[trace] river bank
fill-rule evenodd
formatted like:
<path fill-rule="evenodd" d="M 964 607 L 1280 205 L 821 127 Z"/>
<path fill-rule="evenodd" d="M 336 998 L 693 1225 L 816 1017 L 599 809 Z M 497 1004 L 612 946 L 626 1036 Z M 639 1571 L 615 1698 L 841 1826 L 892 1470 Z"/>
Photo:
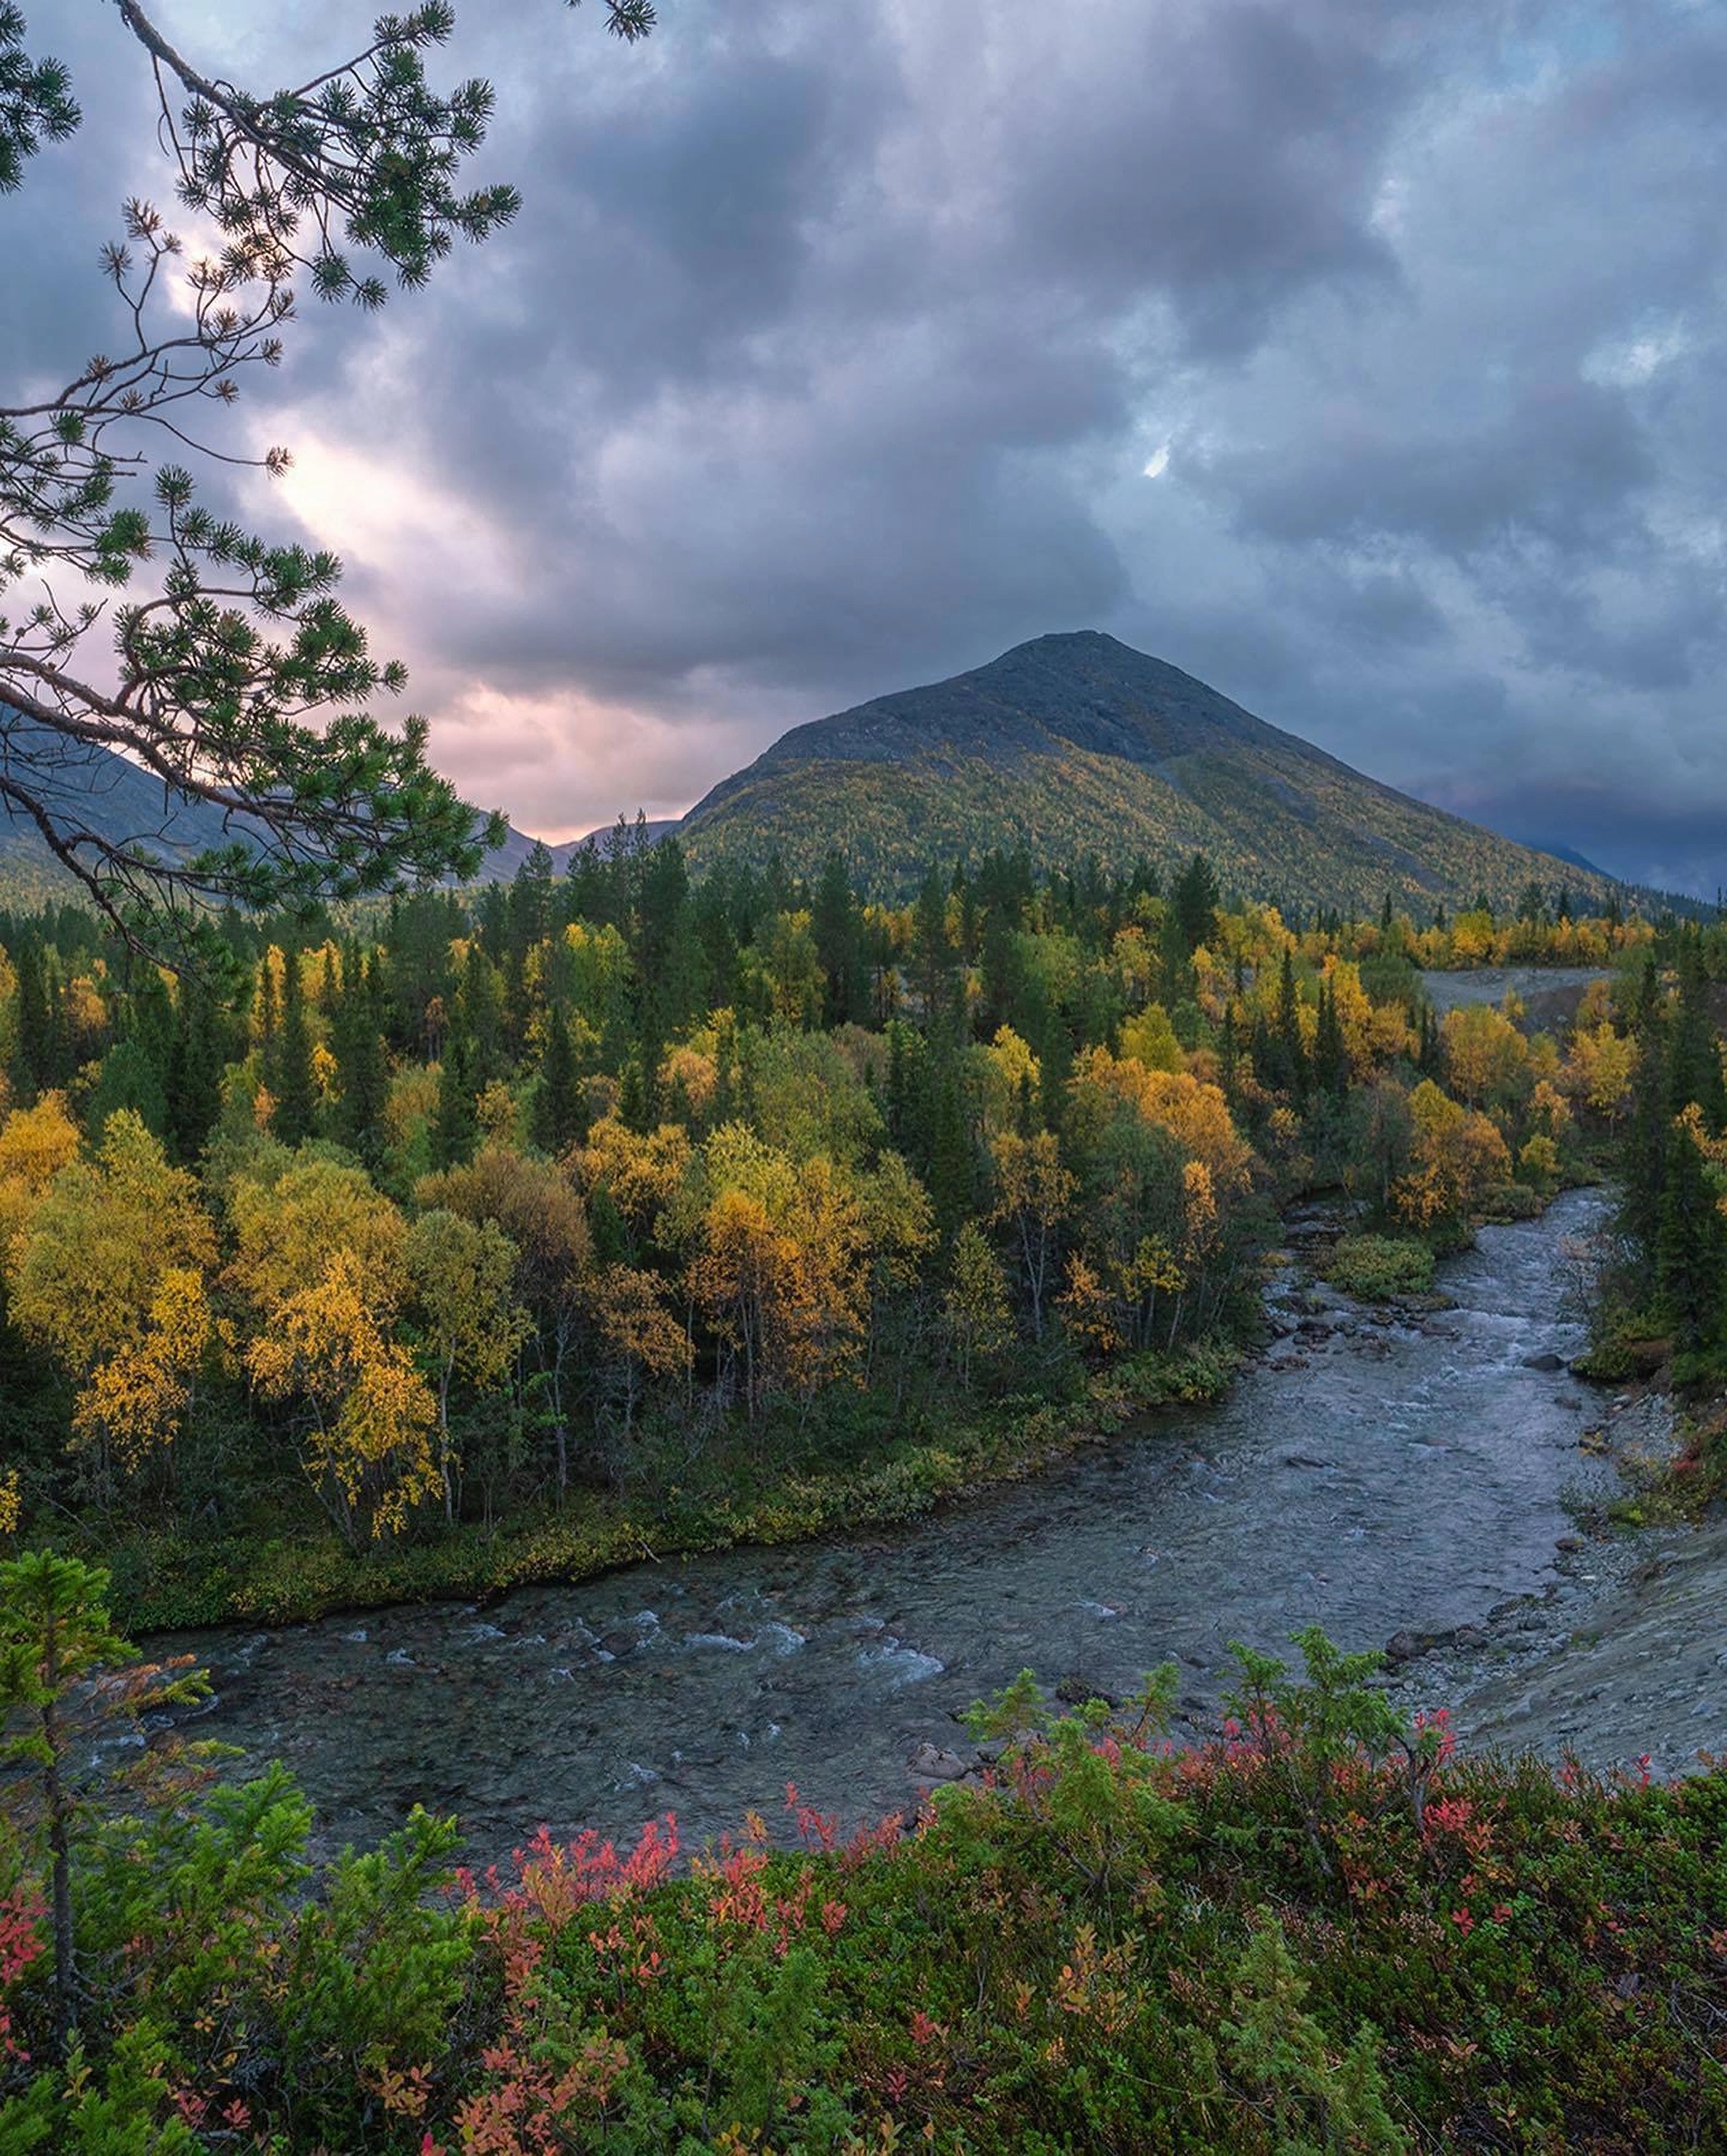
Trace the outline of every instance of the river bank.
<path fill-rule="evenodd" d="M 1235 1377 L 1242 1354 L 1231 1342 L 1206 1339 L 1171 1354 L 1122 1360 L 1093 1375 L 1078 1401 L 973 1403 L 943 1422 L 939 1443 L 920 1427 L 864 1439 L 851 1459 L 776 1468 L 757 1458 L 718 1453 L 669 1499 L 635 1500 L 586 1490 L 566 1508 L 454 1530 L 433 1540 L 349 1550 L 314 1518 L 308 1531 L 207 1539 L 193 1534 L 137 1532 L 83 1553 L 110 1570 L 114 1609 L 126 1629 L 138 1635 L 247 1621 L 282 1627 L 407 1602 L 483 1600 L 541 1583 L 580 1583 L 637 1564 L 670 1562 L 747 1546 L 773 1548 L 864 1528 L 886 1528 L 923 1517 L 945 1503 L 1037 1476 L 1078 1450 L 1107 1442 L 1131 1423 L 1221 1399 Z"/>
<path fill-rule="evenodd" d="M 1559 1557 L 1556 1578 L 1540 1591 L 1493 1613 L 1480 1638 L 1448 1639 L 1394 1670 L 1393 1696 L 1405 1701 L 1449 1695 L 1460 1738 L 1481 1749 L 1574 1757 L 1595 1773 L 1647 1771 L 1656 1780 L 1681 1776 L 1727 1754 L 1727 1648 L 1719 1615 L 1727 1600 L 1727 1519 L 1625 1527 L 1587 1506 Z M 1637 1483 L 1671 1454 L 1674 1439 L 1670 1402 L 1660 1393 L 1645 1392 L 1607 1401 L 1599 1432 L 1600 1454 Z"/>
<path fill-rule="evenodd" d="M 1583 1609 L 1571 1500 L 1603 1501 L 1617 1486 L 1611 1463 L 1591 1439 L 1608 1403 L 1568 1374 L 1585 1332 L 1566 1294 L 1573 1250 L 1602 1215 L 1599 1192 L 1570 1191 L 1537 1221 L 1483 1229 L 1477 1248 L 1441 1266 L 1446 1310 L 1369 1310 L 1292 1271 L 1272 1290 L 1278 1340 L 1215 1407 L 1176 1411 L 1106 1447 L 1084 1446 L 1033 1481 L 1001 1485 L 937 1516 L 786 1549 L 745 1548 L 520 1589 L 490 1605 L 399 1606 L 279 1632 L 229 1629 L 151 1643 L 192 1652 L 213 1668 L 217 1695 L 200 1729 L 240 1747 L 242 1771 L 279 1755 L 307 1786 L 329 1840 L 373 1841 L 418 1801 L 461 1817 L 476 1854 L 503 1850 L 537 1823 L 627 1832 L 652 1812 L 677 1810 L 690 1839 L 723 1831 L 789 1782 L 850 1823 L 906 1807 L 931 1754 L 952 1749 L 963 1707 L 1030 1665 L 1052 1686 L 1126 1694 L 1148 1667 L 1171 1657 L 1181 1666 L 1184 1728 L 1202 1731 L 1218 1715 L 1231 1638 L 1278 1650 L 1298 1626 L 1315 1621 L 1351 1648 L 1443 1637 L 1479 1662 L 1453 1670 L 1431 1655 L 1405 1664 L 1402 1686 L 1420 1705 L 1460 1704 L 1451 1675 L 1486 1681 L 1496 1627 L 1513 1608 Z"/>

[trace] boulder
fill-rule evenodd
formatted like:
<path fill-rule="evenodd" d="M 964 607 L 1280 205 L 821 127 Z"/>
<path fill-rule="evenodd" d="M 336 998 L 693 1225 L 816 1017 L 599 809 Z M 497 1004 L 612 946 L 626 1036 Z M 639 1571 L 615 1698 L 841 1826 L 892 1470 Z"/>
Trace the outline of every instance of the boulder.
<path fill-rule="evenodd" d="M 950 1782 L 961 1780 L 976 1771 L 976 1761 L 955 1752 L 940 1749 L 926 1740 L 917 1745 L 907 1762 L 912 1778 L 921 1782 Z"/>

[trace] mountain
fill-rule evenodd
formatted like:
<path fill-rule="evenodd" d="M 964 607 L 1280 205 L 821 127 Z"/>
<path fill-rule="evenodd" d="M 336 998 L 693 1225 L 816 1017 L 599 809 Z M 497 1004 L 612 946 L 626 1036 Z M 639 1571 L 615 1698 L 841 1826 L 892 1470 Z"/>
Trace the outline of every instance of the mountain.
<path fill-rule="evenodd" d="M 116 843 L 130 843 L 171 858 L 186 858 L 246 836 L 242 819 L 230 823 L 220 810 L 204 802 L 170 794 L 143 770 L 105 746 L 74 743 L 8 706 L 0 704 L 0 771 L 10 754 L 31 767 L 31 781 L 50 806 Z M 31 904 L 65 895 L 74 888 L 73 879 L 50 851 L 32 820 L 0 797 L 0 901 Z M 503 845 L 489 852 L 482 864 L 481 881 L 508 881 L 525 862 L 536 841 L 511 824 Z M 555 873 L 565 874 L 579 848 L 605 844 L 615 824 L 549 847 Z M 648 821 L 641 825 L 641 837 L 650 844 L 678 828 L 675 820 Z"/>
<path fill-rule="evenodd" d="M 1092 854 L 1118 868 L 1143 856 L 1165 872 L 1203 849 L 1227 887 L 1302 904 L 1377 910 L 1385 894 L 1456 907 L 1485 890 L 1496 902 L 1514 900 L 1532 880 L 1604 897 L 1612 879 L 1518 844 L 1383 785 L 1245 710 L 1194 677 L 1095 631 L 1043 636 L 966 675 L 889 696 L 790 730 L 747 768 L 717 785 L 686 817 L 680 833 L 695 864 L 777 848 L 788 866 L 808 875 L 837 844 L 865 888 L 907 891 L 932 865 L 1023 846 L 1039 861 L 1070 863 Z"/>
<path fill-rule="evenodd" d="M 173 795 L 146 772 L 104 746 L 77 743 L 11 707 L 0 704 L 0 769 L 15 755 L 30 772 L 30 782 L 46 805 L 63 819 L 73 815 L 91 831 L 117 844 L 132 844 L 171 858 L 183 858 L 230 843 L 236 835 L 220 810 L 207 804 Z M 32 820 L 0 798 L 0 895 L 27 903 L 68 894 L 73 880 L 49 849 Z"/>
<path fill-rule="evenodd" d="M 1464 906 L 1483 889 L 1497 902 L 1515 900 L 1532 880 L 1600 901 L 1613 880 L 1563 847 L 1544 852 L 1518 844 L 1382 785 L 1243 709 L 1193 677 L 1095 631 L 1042 637 L 953 680 L 891 695 L 791 730 L 748 767 L 718 784 L 683 820 L 641 825 L 648 841 L 676 831 L 697 866 L 778 852 L 789 868 L 810 875 L 837 845 L 866 890 L 907 893 L 933 864 L 1024 846 L 1040 863 L 1073 863 L 1089 854 L 1120 868 L 1143 856 L 1167 872 L 1203 848 L 1226 884 L 1248 895 L 1375 911 L 1387 890 L 1421 905 Z M 160 784 L 110 750 L 73 750 L 54 780 L 60 797 L 101 831 L 185 855 L 224 841 L 223 819 L 202 803 L 168 804 Z M 0 895 L 30 903 L 68 882 L 31 825 L 0 802 Z M 486 880 L 508 880 L 526 859 L 535 841 L 513 827 L 482 869 Z M 560 874 L 582 847 L 605 845 L 614 825 L 549 849 Z M 0 705 L 0 757 L 34 725 Z"/>
<path fill-rule="evenodd" d="M 1612 880 L 1608 873 L 1593 861 L 1567 845 L 1542 837 L 1533 837 L 1520 841 L 1604 880 Z"/>

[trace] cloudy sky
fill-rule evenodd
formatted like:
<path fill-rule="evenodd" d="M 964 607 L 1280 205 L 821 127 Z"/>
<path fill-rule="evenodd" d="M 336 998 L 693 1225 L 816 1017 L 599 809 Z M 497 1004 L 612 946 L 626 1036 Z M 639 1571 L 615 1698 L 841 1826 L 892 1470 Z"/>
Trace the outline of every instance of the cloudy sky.
<path fill-rule="evenodd" d="M 1727 876 L 1724 313 L 1727 8 L 1703 0 L 663 0 L 657 36 L 628 50 L 554 0 L 468 0 L 443 73 L 490 75 L 500 108 L 478 175 L 515 180 L 526 198 L 518 224 L 369 321 L 308 305 L 285 369 L 250 388 L 237 434 L 293 448 L 295 470 L 248 502 L 260 525 L 334 546 L 380 645 L 408 659 L 438 761 L 478 799 L 553 837 L 637 808 L 675 813 L 794 722 L 973 665 L 1042 632 L 1095 626 L 1170 660 L 1373 774 L 1521 837 L 1567 843 L 1622 874 L 1712 892 Z M 171 193 L 150 137 L 147 83 L 113 9 L 94 0 L 25 0 L 33 43 L 72 62 L 89 124 L 0 207 L 0 352 L 10 379 L 116 340 L 94 261 L 125 192 Z M 160 0 L 159 19 L 191 57 L 261 89 L 314 73 L 363 38 L 370 11 L 342 0 Z"/>

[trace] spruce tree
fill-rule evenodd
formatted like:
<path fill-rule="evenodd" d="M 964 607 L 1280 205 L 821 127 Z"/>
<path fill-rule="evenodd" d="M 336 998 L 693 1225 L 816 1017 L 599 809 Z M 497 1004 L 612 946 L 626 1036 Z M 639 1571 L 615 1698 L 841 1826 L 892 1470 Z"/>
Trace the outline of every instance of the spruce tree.
<path fill-rule="evenodd" d="M 19 1103 L 29 1105 L 44 1087 L 46 1065 L 46 1041 L 48 1030 L 42 953 L 34 938 L 23 941 L 13 954 L 15 984 L 13 1000 L 14 1025 L 8 1073 L 13 1093 Z"/>
<path fill-rule="evenodd" d="M 1663 1193 L 1670 1155 L 1669 1127 L 1673 1112 L 1671 1046 L 1663 1010 L 1659 972 L 1652 953 L 1646 960 L 1633 1014 L 1631 1030 L 1639 1049 L 1624 1143 L 1622 1191 L 1618 1221 L 1622 1233 L 1640 1255 L 1652 1278 L 1663 1218 Z"/>
<path fill-rule="evenodd" d="M 887 1026 L 888 1060 L 885 1089 L 885 1117 L 890 1138 L 900 1151 L 913 1155 L 918 1149 L 914 1143 L 914 1082 L 909 1030 L 902 1020 L 896 1019 Z"/>
<path fill-rule="evenodd" d="M 1676 1119 L 1667 1124 L 1664 1176 L 1658 1204 L 1654 1277 L 1659 1300 L 1674 1331 L 1676 1346 L 1683 1353 L 1696 1355 L 1719 1344 L 1721 1332 L 1724 1284 L 1727 1281 L 1727 1224 L 1697 1145 L 1686 1127 Z"/>
<path fill-rule="evenodd" d="M 533 1015 L 525 953 L 512 941 L 503 957 L 501 970 L 502 987 L 500 1023 L 500 1038 L 503 1059 L 512 1065 L 520 1061 L 526 1046 Z"/>
<path fill-rule="evenodd" d="M 1291 952 L 1287 945 L 1283 950 L 1279 984 L 1277 1032 L 1282 1059 L 1288 1072 L 1289 1089 L 1297 1101 L 1305 1104 L 1310 1090 L 1310 1077 L 1309 1061 L 1300 1024 L 1299 1005 Z"/>
<path fill-rule="evenodd" d="M 300 959 L 297 950 L 286 954 L 277 1062 L 277 1085 L 272 1089 L 276 1103 L 271 1128 L 287 1145 L 296 1146 L 313 1133 L 317 1092 L 313 1071 L 310 1036 L 302 984 Z"/>
<path fill-rule="evenodd" d="M 476 1063 L 472 1043 L 465 1029 L 455 1027 L 447 1039 L 440 1069 L 436 1108 L 430 1133 L 430 1145 L 433 1167 L 441 1169 L 462 1165 L 471 1158 L 479 1137 L 476 1109 Z"/>
<path fill-rule="evenodd" d="M 555 1157 L 561 1155 L 582 1133 L 582 1106 L 577 1066 L 568 1017 L 561 1009 L 549 1012 L 546 1024 L 546 1044 L 540 1072 L 540 1082 L 532 1102 L 531 1128 L 534 1143 L 541 1151 Z"/>
<path fill-rule="evenodd" d="M 913 910 L 913 961 L 917 988 L 923 1002 L 926 1027 L 933 1029 L 947 1005 L 947 987 L 953 954 L 947 937 L 947 892 L 939 872 L 931 868 L 923 879 Z"/>
<path fill-rule="evenodd" d="M 934 1078 L 929 1168 L 930 1196 L 938 1227 L 944 1236 L 951 1236 L 974 1210 L 974 1152 L 955 1057 L 943 1056 Z"/>
<path fill-rule="evenodd" d="M 1330 981 L 1321 981 L 1313 1068 L 1314 1082 L 1322 1092 L 1340 1101 L 1348 1092 L 1349 1072 L 1348 1059 L 1337 1010 L 1335 990 Z"/>
<path fill-rule="evenodd" d="M 459 1028 L 466 1037 L 475 1090 L 501 1073 L 504 1020 L 502 994 L 497 971 L 478 938 L 469 944 L 456 997 Z"/>
<path fill-rule="evenodd" d="M 1724 1085 L 1719 1045 L 1708 1006 L 1708 981 L 1700 938 L 1693 932 L 1685 935 L 1680 948 L 1678 970 L 1679 992 L 1669 1052 L 1669 1108 L 1675 1114 L 1692 1102 L 1701 1109 L 1710 1136 L 1719 1136 L 1727 1124 L 1727 1092 Z"/>
<path fill-rule="evenodd" d="M 202 1156 L 221 1110 L 221 1081 L 227 1058 L 227 1030 L 223 1009 L 209 981 L 191 975 L 180 981 L 169 1060 L 168 1105 L 169 1139 L 174 1155 L 182 1165 L 193 1165 Z"/>
<path fill-rule="evenodd" d="M 1430 1002 L 1423 1001 L 1420 1008 L 1418 1029 L 1417 1068 L 1422 1077 L 1439 1079 L 1443 1074 L 1443 1040 L 1434 1008 Z"/>
<path fill-rule="evenodd" d="M 1256 1083 L 1267 1093 L 1287 1094 L 1293 1089 L 1293 1078 L 1281 1035 L 1272 1031 L 1262 1012 L 1255 1014 L 1249 1042 L 1249 1056 Z"/>
<path fill-rule="evenodd" d="M 370 1166 L 374 1168 L 382 1159 L 390 1078 L 387 1051 L 380 1025 L 381 983 L 375 965 L 369 965 L 352 949 L 345 961 L 332 1018 L 332 1049 L 336 1060 L 339 1092 L 333 1120 L 336 1136 Z"/>
<path fill-rule="evenodd" d="M 1238 1084 L 1240 1045 L 1233 1008 L 1226 1007 L 1219 1035 L 1219 1075 L 1220 1088 L 1234 1107 Z"/>
<path fill-rule="evenodd" d="M 1214 940 L 1219 893 L 1216 874 L 1204 852 L 1196 852 L 1171 890 L 1171 908 L 1187 955 Z"/>
<path fill-rule="evenodd" d="M 84 1126 L 93 1139 L 99 1139 L 110 1116 L 124 1109 L 137 1113 L 153 1136 L 164 1137 L 168 1126 L 169 1110 L 164 1077 L 141 1041 L 135 1035 L 116 1041 L 103 1058 L 97 1083 L 88 1097 L 83 1111 Z"/>
<path fill-rule="evenodd" d="M 829 1028 L 865 1015 L 861 940 L 851 886 L 843 857 L 836 849 L 826 857 L 819 876 L 812 910 L 812 926 L 818 958 L 824 976 L 824 1018 Z"/>
<path fill-rule="evenodd" d="M 265 1089 L 274 1098 L 278 1091 L 280 1081 L 279 1058 L 280 1013 L 273 973 L 267 951 L 256 968 L 255 995 L 257 1012 L 257 1031 L 261 1077 Z"/>

